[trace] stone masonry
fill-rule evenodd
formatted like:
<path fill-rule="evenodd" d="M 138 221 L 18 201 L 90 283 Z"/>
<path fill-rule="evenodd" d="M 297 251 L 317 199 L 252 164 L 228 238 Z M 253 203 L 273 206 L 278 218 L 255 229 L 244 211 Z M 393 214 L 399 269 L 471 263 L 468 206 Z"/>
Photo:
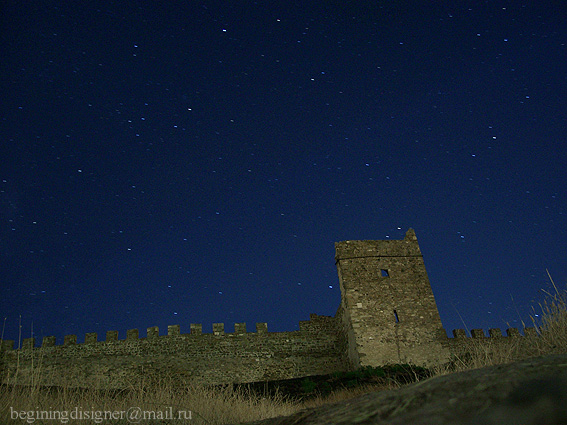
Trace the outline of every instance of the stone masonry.
<path fill-rule="evenodd" d="M 469 339 L 463 330 L 453 330 L 453 338 L 448 338 L 441 321 L 415 232 L 410 228 L 402 240 L 348 241 L 336 243 L 336 261 L 341 291 L 341 302 L 334 317 L 310 314 L 310 320 L 300 322 L 299 331 L 281 332 L 268 332 L 266 323 L 258 323 L 254 332 L 248 331 L 244 323 L 234 324 L 234 332 L 226 332 L 223 323 L 213 324 L 213 333 L 202 334 L 202 325 L 190 324 L 190 333 L 182 333 L 179 325 L 168 326 L 167 335 L 160 335 L 157 327 L 148 328 L 146 336 L 141 338 L 137 329 L 128 330 L 126 340 L 119 340 L 117 331 L 107 331 L 105 340 L 100 340 L 95 333 L 87 333 L 84 343 L 78 344 L 76 335 L 65 336 L 63 345 L 55 345 L 55 336 L 44 337 L 41 346 L 37 348 L 35 338 L 24 339 L 22 347 L 14 350 L 14 341 L 0 341 L 0 383 L 28 384 L 32 382 L 46 385 L 109 388 L 125 388 L 157 381 L 171 380 L 180 386 L 193 383 L 213 384 L 240 383 L 287 379 L 356 369 L 361 366 L 377 366 L 396 363 L 406 363 L 429 366 L 448 361 L 452 356 L 465 350 Z M 507 343 L 521 336 L 517 329 L 508 329 L 506 338 L 499 329 L 490 329 L 488 337 L 479 329 L 471 331 L 471 337 L 493 346 Z M 536 332 L 532 327 L 524 332 Z"/>
<path fill-rule="evenodd" d="M 411 228 L 403 240 L 357 241 L 348 241 L 336 243 L 336 260 L 342 296 L 341 305 L 343 326 L 348 339 L 348 357 L 352 365 L 371 366 L 392 363 L 430 364 L 449 358 L 449 350 L 441 344 L 446 337 L 435 301 L 415 232 Z"/>

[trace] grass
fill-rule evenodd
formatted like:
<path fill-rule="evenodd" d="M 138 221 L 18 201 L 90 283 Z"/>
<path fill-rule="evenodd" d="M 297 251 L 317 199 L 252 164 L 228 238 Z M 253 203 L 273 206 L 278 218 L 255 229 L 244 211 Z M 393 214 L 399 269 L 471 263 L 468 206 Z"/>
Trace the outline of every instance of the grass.
<path fill-rule="evenodd" d="M 400 388 L 400 384 L 393 382 L 388 383 L 376 384 L 364 384 L 360 386 L 349 388 L 345 388 L 334 391 L 326 395 L 322 395 L 305 401 L 298 406 L 298 410 L 309 408 L 317 408 L 331 403 L 335 403 L 354 398 L 367 393 Z"/>
<path fill-rule="evenodd" d="M 403 366 L 398 366 L 407 378 L 384 379 L 379 370 L 370 368 L 346 373 L 353 385 L 325 393 L 312 381 L 306 378 L 303 383 L 305 391 L 317 391 L 320 395 L 301 402 L 279 394 L 264 396 L 242 387 L 234 389 L 230 386 L 222 387 L 209 387 L 201 386 L 178 388 L 164 380 L 148 382 L 141 386 L 118 391 L 99 388 L 77 389 L 63 387 L 47 388 L 38 385 L 42 358 L 38 358 L 30 381 L 23 383 L 17 375 L 9 379 L 10 385 L 0 385 L 0 423 L 28 423 L 41 424 L 66 423 L 61 415 L 57 421 L 37 419 L 42 411 L 57 415 L 76 413 L 104 415 L 104 412 L 127 412 L 140 415 L 149 414 L 149 419 L 141 418 L 140 423 L 149 424 L 175 424 L 185 423 L 215 425 L 243 423 L 278 416 L 289 415 L 302 409 L 316 407 L 349 399 L 368 392 L 397 388 L 410 382 L 425 377 L 423 370 L 410 370 Z M 536 356 L 557 353 L 567 353 L 567 292 L 558 290 L 550 275 L 553 291 L 545 292 L 545 301 L 539 305 L 540 314 L 534 310 L 531 318 L 537 334 L 518 338 L 502 338 L 506 343 L 493 338 L 478 339 L 467 337 L 465 350 L 453 358 L 450 364 L 435 368 L 433 374 L 441 374 L 504 363 Z M 126 417 L 110 419 L 101 416 L 74 422 L 84 424 L 128 424 Z M 172 416 L 187 420 L 166 420 Z M 375 382 L 360 379 L 371 377 Z M 131 408 L 140 408 L 139 412 Z"/>
<path fill-rule="evenodd" d="M 567 291 L 559 291 L 548 272 L 551 283 L 554 289 L 553 293 L 544 290 L 547 297 L 540 306 L 541 312 L 538 320 L 534 312 L 532 319 L 534 326 L 540 330 L 539 337 L 532 342 L 536 351 L 537 355 L 552 353 L 567 353 Z"/>
<path fill-rule="evenodd" d="M 97 415 L 94 419 L 80 420 L 81 424 L 103 423 L 108 424 L 129 424 L 128 415 L 134 415 L 144 423 L 169 423 L 162 420 L 180 418 L 190 420 L 192 424 L 205 424 L 212 425 L 243 422 L 290 414 L 297 411 L 297 404 L 280 397 L 265 398 L 257 395 L 248 394 L 243 390 L 234 390 L 230 387 L 210 387 L 200 386 L 184 388 L 176 388 L 166 382 L 157 382 L 148 388 L 132 388 L 124 391 L 93 389 L 77 389 L 63 387 L 49 388 L 36 388 L 29 386 L 4 386 L 0 388 L 0 422 L 7 423 L 12 419 L 40 418 L 42 410 L 47 415 L 68 415 L 82 413 L 83 417 Z M 35 424 L 40 424 L 42 420 L 34 420 Z M 172 421 L 170 423 L 183 423 L 183 421 Z"/>
<path fill-rule="evenodd" d="M 349 399 L 368 392 L 397 388 L 417 376 L 424 376 L 425 370 L 407 365 L 394 365 L 382 368 L 364 368 L 357 371 L 329 375 L 335 389 L 327 393 L 320 392 L 323 387 L 306 378 L 302 383 L 302 391 L 313 393 L 304 400 L 287 396 L 277 392 L 264 396 L 245 387 L 219 386 L 214 387 L 198 386 L 180 388 L 163 379 L 122 390 L 95 388 L 80 389 L 67 387 L 43 387 L 37 384 L 40 380 L 27 381 L 25 385 L 16 384 L 17 379 L 7 379 L 12 384 L 0 386 L 0 423 L 9 423 L 8 419 L 33 419 L 33 423 L 39 424 L 44 423 L 36 418 L 45 415 L 83 414 L 83 418 L 87 415 L 99 414 L 95 419 L 81 419 L 81 424 L 103 423 L 108 424 L 128 424 L 126 417 L 111 418 L 103 416 L 108 412 L 115 415 L 145 412 L 150 415 L 150 419 L 140 423 L 182 423 L 182 421 L 165 421 L 171 418 L 191 418 L 191 423 L 216 425 L 242 423 L 278 416 L 290 415 L 300 410 Z M 140 411 L 131 409 L 139 406 Z M 42 362 L 37 362 L 38 370 Z M 64 420 L 64 416 L 54 418 Z"/>

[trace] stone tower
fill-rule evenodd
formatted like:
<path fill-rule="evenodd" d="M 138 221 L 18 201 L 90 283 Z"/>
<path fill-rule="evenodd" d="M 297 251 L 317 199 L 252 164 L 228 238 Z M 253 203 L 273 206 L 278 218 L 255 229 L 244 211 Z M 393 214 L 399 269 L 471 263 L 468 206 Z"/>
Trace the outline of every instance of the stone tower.
<path fill-rule="evenodd" d="M 376 366 L 392 363 L 410 363 L 420 365 L 430 365 L 449 356 L 448 348 L 442 342 L 448 338 L 443 328 L 423 259 L 414 230 L 409 228 L 403 240 L 351 241 L 339 242 L 335 244 L 337 265 L 342 297 L 339 312 L 348 341 L 348 356 L 352 367 L 367 366 Z"/>

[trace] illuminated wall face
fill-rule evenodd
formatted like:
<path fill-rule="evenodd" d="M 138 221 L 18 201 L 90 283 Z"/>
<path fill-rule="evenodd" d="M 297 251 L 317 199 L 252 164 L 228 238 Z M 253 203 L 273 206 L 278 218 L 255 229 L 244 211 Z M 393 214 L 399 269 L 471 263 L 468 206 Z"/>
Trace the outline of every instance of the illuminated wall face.
<path fill-rule="evenodd" d="M 424 364 L 431 363 L 449 354 L 442 348 L 442 341 L 446 338 L 415 233 L 410 229 L 403 240 L 367 241 L 345 241 L 336 244 L 336 260 L 341 287 L 343 315 L 343 325 L 349 340 L 349 357 L 352 365 L 368 365 L 375 366 L 387 363 L 409 363 Z"/>

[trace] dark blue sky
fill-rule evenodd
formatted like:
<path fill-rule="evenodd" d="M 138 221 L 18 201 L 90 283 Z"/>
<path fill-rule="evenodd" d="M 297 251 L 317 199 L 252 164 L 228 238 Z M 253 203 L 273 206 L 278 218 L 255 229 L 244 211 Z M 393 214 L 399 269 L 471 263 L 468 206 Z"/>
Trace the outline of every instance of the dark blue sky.
<path fill-rule="evenodd" d="M 213 322 L 223 322 L 230 332 L 234 322 L 267 323 L 271 331 L 293 330 L 312 313 L 335 315 L 340 296 L 334 260 L 335 240 L 402 238 L 409 227 L 415 228 L 445 328 L 480 328 L 518 326 L 549 288 L 546 267 L 562 289 L 567 281 L 566 252 L 567 7 L 561 1 L 350 2 L 108 1 L 4 1 L 1 12 L 0 69 L 0 297 L 5 339 L 17 339 L 20 314 L 24 337 L 35 336 L 75 334 L 97 331 L 101 340 L 107 330 L 141 329 L 178 324 L 188 333 L 190 323 L 201 323 L 209 333 Z"/>

